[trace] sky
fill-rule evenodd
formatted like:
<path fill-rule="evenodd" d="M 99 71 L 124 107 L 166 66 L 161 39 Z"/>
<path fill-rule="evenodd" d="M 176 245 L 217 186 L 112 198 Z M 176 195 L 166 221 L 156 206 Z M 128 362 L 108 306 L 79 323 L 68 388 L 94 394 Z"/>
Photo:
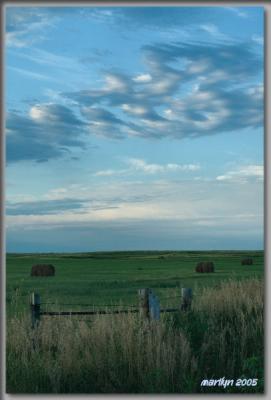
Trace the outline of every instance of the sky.
<path fill-rule="evenodd" d="M 263 79 L 264 7 L 220 7 L 155 6 L 151 7 L 37 6 L 6 6 L 5 63 L 6 159 L 6 247 L 8 252 L 65 252 L 131 250 L 212 250 L 263 249 L 263 147 L 264 141 L 263 116 Z"/>

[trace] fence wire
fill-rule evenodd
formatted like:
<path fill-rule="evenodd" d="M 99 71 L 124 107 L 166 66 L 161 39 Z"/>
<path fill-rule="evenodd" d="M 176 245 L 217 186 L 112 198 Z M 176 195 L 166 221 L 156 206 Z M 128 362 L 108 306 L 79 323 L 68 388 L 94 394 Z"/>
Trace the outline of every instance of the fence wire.
<path fill-rule="evenodd" d="M 76 303 L 66 303 L 52 302 L 41 302 L 40 305 L 47 306 L 52 306 L 63 307 L 67 306 L 71 307 L 75 307 L 90 308 L 87 310 L 80 311 L 76 310 L 64 311 L 54 311 L 46 309 L 39 314 L 41 315 L 56 316 L 67 315 L 65 316 L 78 315 L 90 315 L 107 314 L 130 313 L 134 313 L 139 312 L 138 304 L 125 304 L 121 303 L 117 304 L 110 304 Z M 180 300 L 183 296 L 181 295 L 173 295 L 163 296 L 158 295 L 159 302 L 160 304 L 167 300 L 171 300 L 176 299 Z M 178 311 L 178 308 L 161 308 L 161 313 L 165 312 L 169 312 Z M 86 319 L 81 319 L 81 321 L 86 321 Z M 105 308 L 102 311 L 101 308 Z"/>
<path fill-rule="evenodd" d="M 66 306 L 72 306 L 91 307 L 127 307 L 134 308 L 138 307 L 138 305 L 134 305 L 120 304 L 89 304 L 71 303 L 61 303 L 53 302 L 55 303 L 47 302 L 43 303 L 42 301 L 41 305 L 47 305 Z"/>
<path fill-rule="evenodd" d="M 124 303 L 116 304 L 99 304 L 75 303 L 68 303 L 50 302 L 42 302 L 41 305 L 47 305 L 66 306 L 71 306 L 90 307 L 123 307 L 136 308 L 138 307 L 138 303 L 137 305 L 132 304 L 122 304 Z M 164 296 L 159 296 L 159 300 L 179 299 L 183 297 L 180 295 L 176 295 L 178 296 L 168 296 L 162 297 Z"/>

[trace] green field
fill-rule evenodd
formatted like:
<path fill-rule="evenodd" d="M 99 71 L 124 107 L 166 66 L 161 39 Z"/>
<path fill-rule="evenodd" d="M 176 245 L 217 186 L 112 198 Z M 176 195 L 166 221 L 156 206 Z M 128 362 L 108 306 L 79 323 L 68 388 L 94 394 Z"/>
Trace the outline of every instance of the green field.
<path fill-rule="evenodd" d="M 7 261 L 6 277 L 7 285 L 7 311 L 9 316 L 14 310 L 14 297 L 21 300 L 16 302 L 16 312 L 28 307 L 29 294 L 34 291 L 40 294 L 43 302 L 47 302 L 102 305 L 121 303 L 130 305 L 137 304 L 137 289 L 149 287 L 153 289 L 157 295 L 162 297 L 177 294 L 180 287 L 190 287 L 196 290 L 205 287 L 213 286 L 226 279 L 243 279 L 253 277 L 262 277 L 264 270 L 263 251 L 245 252 L 232 251 L 202 252 L 153 252 L 123 252 L 101 253 L 49 254 L 7 254 Z M 30 277 L 31 266 L 37 263 L 52 263 L 56 269 L 56 275 L 52 277 Z M 213 261 L 215 265 L 215 273 L 207 274 L 195 273 L 195 266 L 198 261 Z M 245 257 L 253 257 L 253 266 L 241 266 L 241 260 Z M 74 306 L 75 310 L 81 306 Z"/>
<path fill-rule="evenodd" d="M 262 393 L 264 389 L 264 260 L 262 251 L 246 252 L 127 252 L 71 254 L 7 254 L 7 331 L 6 360 L 7 392 L 20 394 L 33 393 L 232 393 Z M 162 308 L 170 306 L 177 308 L 180 301 L 181 287 L 193 287 L 192 309 L 187 312 L 162 313 L 160 321 L 149 321 L 136 314 L 60 317 L 42 317 L 37 328 L 32 330 L 29 305 L 29 294 L 34 291 L 41 295 L 42 305 L 42 310 L 85 310 L 113 305 L 123 308 L 138 304 L 137 290 L 146 287 L 152 288 L 159 298 Z M 201 387 L 202 379 L 218 379 L 222 377 L 228 379 L 257 380 L 257 386 L 233 387 Z M 37 263 L 52 263 L 56 269 L 56 276 L 39 278 L 30 276 L 31 266 Z M 215 273 L 195 273 L 196 262 L 209 260 L 215 263 Z M 241 265 L 241 260 L 248 257 L 253 258 L 253 265 Z"/>

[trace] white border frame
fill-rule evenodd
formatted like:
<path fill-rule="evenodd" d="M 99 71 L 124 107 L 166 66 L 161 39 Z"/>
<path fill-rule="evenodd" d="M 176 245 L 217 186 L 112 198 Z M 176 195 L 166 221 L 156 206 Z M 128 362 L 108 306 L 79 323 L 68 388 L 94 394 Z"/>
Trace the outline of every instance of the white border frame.
<path fill-rule="evenodd" d="M 271 370 L 270 366 L 271 354 L 270 340 L 271 332 L 271 320 L 268 314 L 268 310 L 270 310 L 270 297 L 269 292 L 271 275 L 269 269 L 271 266 L 270 258 L 271 240 L 269 230 L 271 219 L 268 206 L 271 196 L 270 180 L 271 156 L 271 116 L 268 112 L 268 106 L 270 110 L 270 101 L 271 85 L 270 81 L 271 61 L 271 4 L 267 1 L 239 1 L 235 2 L 211 1 L 193 1 L 189 2 L 185 1 L 146 1 L 142 0 L 137 2 L 121 1 L 87 1 L 83 2 L 69 1 L 58 2 L 46 1 L 21 2 L 11 1 L 7 1 L 1 4 L 1 21 L 2 67 L 1 82 L 3 105 L 1 117 L 0 154 L 0 161 L 2 166 L 0 178 L 1 195 L 0 210 L 1 228 L 0 232 L 1 264 L 1 282 L 2 286 L 1 297 L 1 305 L 2 309 L 1 318 L 1 334 L 0 338 L 1 346 L 1 382 L 1 398 L 10 400 L 19 398 L 26 399 L 33 397 L 39 399 L 62 399 L 69 397 L 70 400 L 91 398 L 108 398 L 117 399 L 121 397 L 132 399 L 154 397 L 165 399 L 172 397 L 181 397 L 181 399 L 200 398 L 209 398 L 213 400 L 218 400 L 222 397 L 230 397 L 236 399 L 244 399 L 246 395 L 252 396 L 249 394 L 193 394 L 189 395 L 185 394 L 169 395 L 97 395 L 88 394 L 86 395 L 61 394 L 51 395 L 14 395 L 6 393 L 5 382 L 6 378 L 5 369 L 5 316 L 6 277 L 5 270 L 6 266 L 5 261 L 6 250 L 5 245 L 5 215 L 4 211 L 5 195 L 5 138 L 4 131 L 5 125 L 4 121 L 5 109 L 5 80 L 4 69 L 5 65 L 4 50 L 5 20 L 5 6 L 27 6 L 46 7 L 65 6 L 76 7 L 85 6 L 92 7 L 96 6 L 103 7 L 123 6 L 124 7 L 137 6 L 141 7 L 148 6 L 159 7 L 168 6 L 191 6 L 219 6 L 228 7 L 263 6 L 265 9 L 265 54 L 264 52 L 265 66 L 264 84 L 265 90 L 265 117 L 264 162 L 264 229 L 265 275 L 266 280 L 265 289 L 265 394 L 254 394 L 252 398 L 268 398 L 271 392 L 269 378 L 271 379 Z"/>

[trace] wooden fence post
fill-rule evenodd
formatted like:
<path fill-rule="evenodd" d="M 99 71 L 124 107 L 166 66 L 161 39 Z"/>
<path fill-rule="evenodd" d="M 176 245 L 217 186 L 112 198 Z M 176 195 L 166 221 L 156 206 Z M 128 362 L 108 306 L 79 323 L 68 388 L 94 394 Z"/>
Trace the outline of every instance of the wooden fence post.
<path fill-rule="evenodd" d="M 159 300 L 151 291 L 149 294 L 149 311 L 150 319 L 153 320 L 160 320 L 160 307 Z"/>
<path fill-rule="evenodd" d="M 32 293 L 30 299 L 31 318 L 31 322 L 32 328 L 33 329 L 37 326 L 40 320 L 40 303 L 41 305 L 40 295 L 37 293 Z"/>
<path fill-rule="evenodd" d="M 190 288 L 182 288 L 181 293 L 181 311 L 186 311 L 190 310 L 192 301 L 192 289 Z"/>
<path fill-rule="evenodd" d="M 139 289 L 138 293 L 139 297 L 139 309 L 140 315 L 144 318 L 149 319 L 150 315 L 149 310 L 149 294 L 151 293 L 151 289 L 147 288 L 143 289 Z"/>
<path fill-rule="evenodd" d="M 159 320 L 160 318 L 160 308 L 159 299 L 154 294 L 151 289 L 147 288 L 143 289 L 138 290 L 139 299 L 140 315 L 144 318 L 150 320 Z"/>

